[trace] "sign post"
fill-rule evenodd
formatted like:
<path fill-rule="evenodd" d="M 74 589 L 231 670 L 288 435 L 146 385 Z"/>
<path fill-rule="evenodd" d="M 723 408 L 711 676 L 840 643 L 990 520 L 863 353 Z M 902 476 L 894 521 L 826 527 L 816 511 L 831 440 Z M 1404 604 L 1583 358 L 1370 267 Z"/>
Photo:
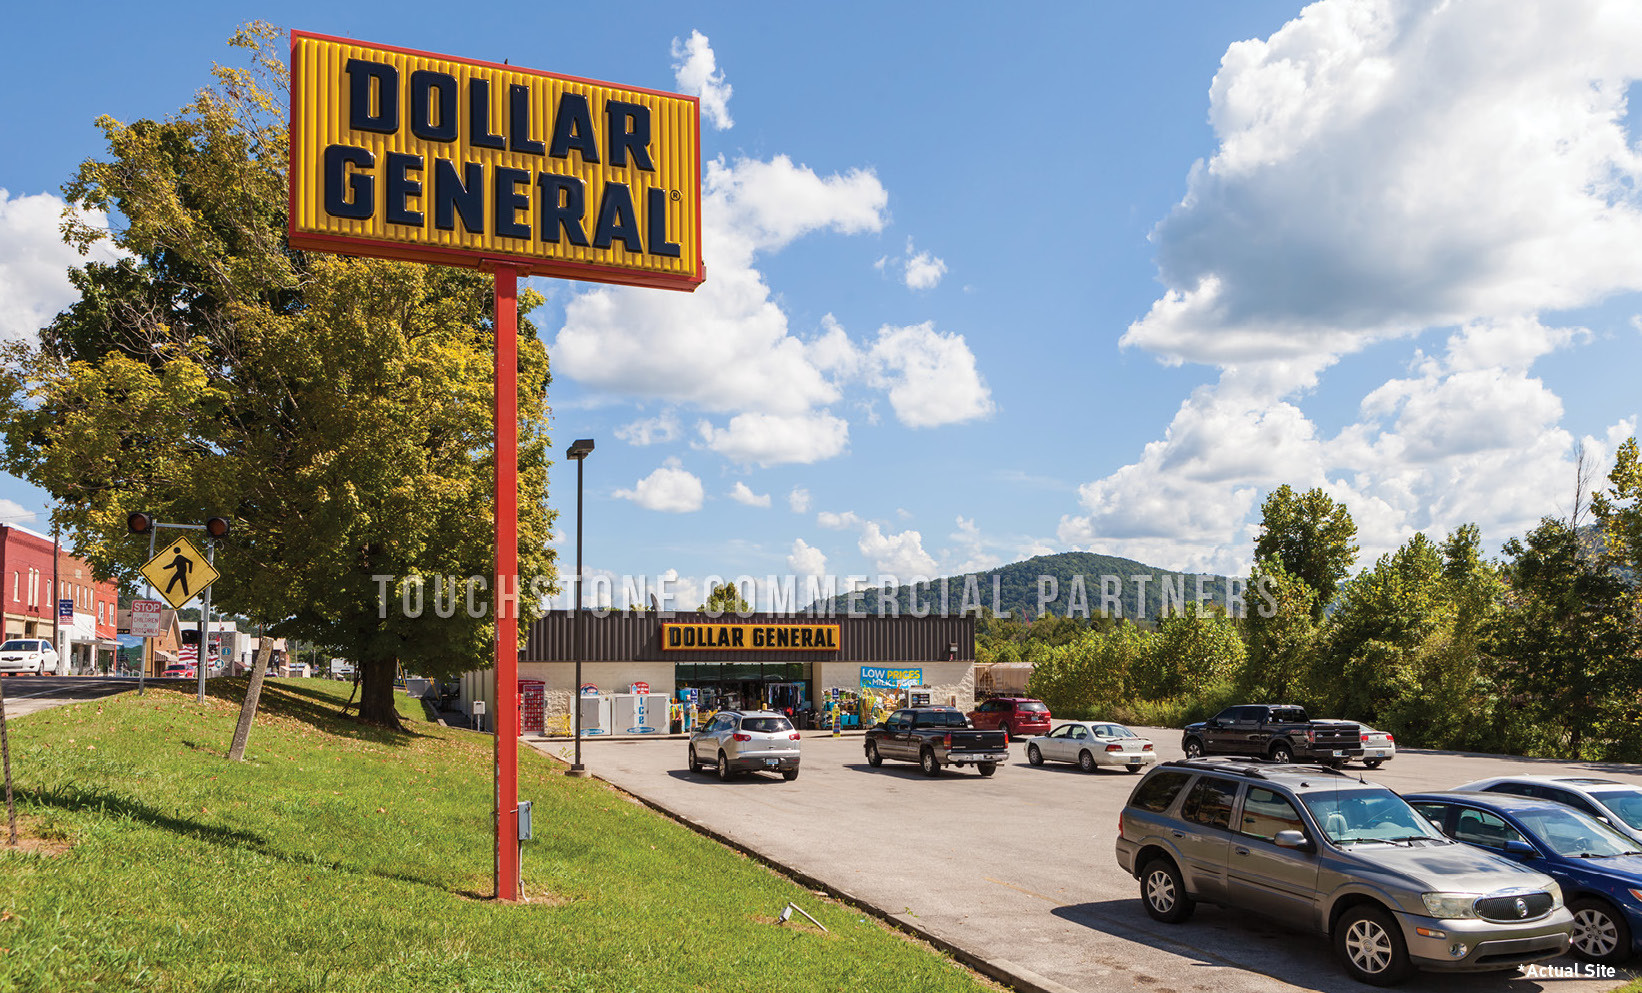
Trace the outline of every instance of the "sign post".
<path fill-rule="evenodd" d="M 480 269 L 494 275 L 495 679 L 494 817 L 496 897 L 507 902 L 519 899 L 517 774 L 519 581 L 517 542 L 517 290 L 519 277 L 535 275 L 692 291 L 706 278 L 701 256 L 699 110 L 698 98 L 297 31 L 292 33 L 288 237 L 291 247 Z"/>

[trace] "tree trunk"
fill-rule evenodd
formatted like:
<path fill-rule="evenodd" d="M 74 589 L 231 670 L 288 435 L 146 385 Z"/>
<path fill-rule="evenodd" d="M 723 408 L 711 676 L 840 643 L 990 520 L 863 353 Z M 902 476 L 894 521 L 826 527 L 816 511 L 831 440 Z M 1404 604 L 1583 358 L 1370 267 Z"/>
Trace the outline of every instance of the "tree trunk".
<path fill-rule="evenodd" d="M 366 658 L 359 661 L 360 687 L 359 720 L 399 730 L 402 726 L 398 717 L 393 694 L 393 683 L 397 669 L 397 660 L 393 658 Z"/>
<path fill-rule="evenodd" d="M 231 761 L 242 761 L 259 702 L 265 674 L 271 655 L 273 640 L 267 636 L 265 629 L 259 628 L 259 649 L 255 657 L 240 717 L 234 733 L 228 757 Z"/>

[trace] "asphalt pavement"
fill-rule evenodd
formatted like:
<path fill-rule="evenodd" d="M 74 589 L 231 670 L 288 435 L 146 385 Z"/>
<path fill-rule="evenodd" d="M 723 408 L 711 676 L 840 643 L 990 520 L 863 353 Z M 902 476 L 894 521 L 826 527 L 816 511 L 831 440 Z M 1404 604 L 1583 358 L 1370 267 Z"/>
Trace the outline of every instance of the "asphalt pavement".
<path fill-rule="evenodd" d="M 136 692 L 139 681 L 134 677 L 70 676 L 8 676 L 2 677 L 6 717 L 11 719 L 53 707 L 103 698 L 125 692 Z M 147 682 L 153 684 L 163 681 L 151 677 Z M 180 681 L 172 679 L 163 682 L 173 683 Z"/>
<path fill-rule="evenodd" d="M 1024 980 L 1024 985 L 1050 991 L 1146 990 L 1155 993 L 1263 993 L 1291 990 L 1357 993 L 1367 988 L 1346 977 L 1325 937 L 1296 933 L 1247 914 L 1205 906 L 1180 926 L 1153 923 L 1140 906 L 1137 882 L 1118 867 L 1113 854 L 1118 815 L 1138 777 L 1116 770 L 1086 774 L 1071 766 L 1029 766 L 1023 741 L 1011 744 L 1012 761 L 989 780 L 966 768 L 926 779 L 913 763 L 888 762 L 876 770 L 864 761 L 861 737 L 808 732 L 804 736 L 801 775 L 789 784 L 776 775 L 754 774 L 721 784 L 709 774 L 688 773 L 684 739 L 584 739 L 582 759 L 593 774 L 723 838 L 832 888 Z M 1442 788 L 1513 771 L 1598 773 L 1642 786 L 1642 766 L 1568 763 L 1466 754 L 1405 751 L 1377 771 L 1350 769 L 1402 792 Z M 1416 993 L 1530 993 L 1592 993 L 1612 989 L 1642 971 L 1642 959 L 1608 979 L 1585 978 L 1588 964 L 1568 956 L 1549 963 L 1573 975 L 1534 978 L 1527 970 L 1466 975 L 1420 973 L 1403 988 Z M 1153 737 L 1162 759 L 1181 757 L 1178 730 L 1136 729 Z M 571 744 L 562 739 L 529 742 L 546 753 L 567 759 Z"/>

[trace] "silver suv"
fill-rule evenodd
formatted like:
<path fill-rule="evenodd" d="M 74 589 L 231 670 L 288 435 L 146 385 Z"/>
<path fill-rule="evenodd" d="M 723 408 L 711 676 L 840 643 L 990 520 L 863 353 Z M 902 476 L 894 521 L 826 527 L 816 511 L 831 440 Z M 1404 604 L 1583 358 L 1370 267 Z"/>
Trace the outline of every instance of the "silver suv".
<path fill-rule="evenodd" d="M 1417 968 L 1450 971 L 1504 970 L 1554 957 L 1568 951 L 1572 921 L 1557 883 L 1547 876 L 1448 839 L 1391 790 L 1326 768 L 1226 758 L 1166 762 L 1154 768 L 1136 787 L 1122 813 L 1115 852 L 1120 865 L 1139 880 L 1142 902 L 1152 918 L 1169 924 L 1185 921 L 1198 901 L 1258 912 L 1294 927 L 1330 937 L 1347 971 L 1357 980 L 1381 986 L 1402 982 Z"/>
<path fill-rule="evenodd" d="M 780 771 L 785 781 L 795 780 L 799 773 L 801 736 L 786 716 L 770 711 L 726 711 L 720 712 L 691 736 L 688 747 L 688 764 L 691 772 L 700 772 L 705 764 L 714 766 L 719 778 L 726 781 L 737 773 L 757 770 Z"/>

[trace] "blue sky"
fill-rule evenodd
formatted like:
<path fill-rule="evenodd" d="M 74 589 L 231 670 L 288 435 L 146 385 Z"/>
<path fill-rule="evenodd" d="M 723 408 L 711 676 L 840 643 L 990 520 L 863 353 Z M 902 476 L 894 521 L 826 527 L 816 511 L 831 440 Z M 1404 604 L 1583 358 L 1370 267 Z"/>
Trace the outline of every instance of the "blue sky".
<path fill-rule="evenodd" d="M 4 60 L 32 96 L 0 104 L 0 334 L 24 336 L 67 302 L 68 253 L 56 244 L 56 196 L 80 160 L 103 153 L 93 119 L 166 116 L 202 86 L 236 24 L 258 17 L 283 26 L 703 96 L 707 284 L 693 295 L 536 280 L 550 302 L 534 314 L 554 361 L 554 440 L 597 439 L 587 470 L 586 564 L 600 574 L 678 575 L 681 607 L 707 576 L 947 574 L 1074 548 L 1130 556 L 1162 567 L 1234 572 L 1246 569 L 1260 502 L 1275 485 L 1324 486 L 1354 512 L 1366 561 L 1409 538 L 1476 521 L 1491 546 L 1568 507 L 1575 444 L 1605 459 L 1642 413 L 1642 208 L 1632 83 L 1642 77 L 1642 15 L 1628 3 L 1325 3 L 979 5 L 711 4 L 540 5 L 494 16 L 484 8 L 405 3 L 387 17 L 344 5 L 246 3 L 42 6 L 9 14 Z M 0 516 L 45 529 L 43 494 L 0 477 Z M 552 470 L 551 498 L 572 534 L 575 472 L 567 461 Z"/>

